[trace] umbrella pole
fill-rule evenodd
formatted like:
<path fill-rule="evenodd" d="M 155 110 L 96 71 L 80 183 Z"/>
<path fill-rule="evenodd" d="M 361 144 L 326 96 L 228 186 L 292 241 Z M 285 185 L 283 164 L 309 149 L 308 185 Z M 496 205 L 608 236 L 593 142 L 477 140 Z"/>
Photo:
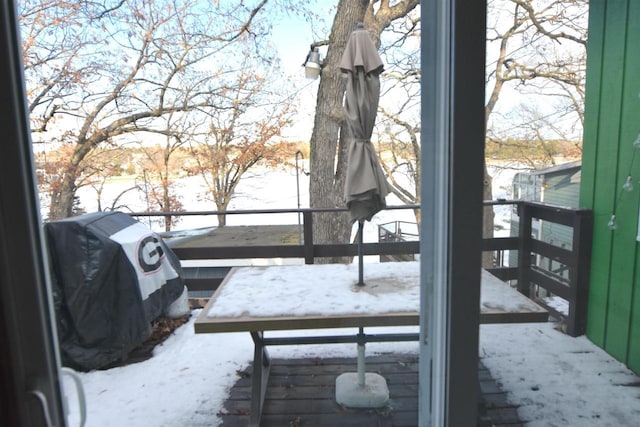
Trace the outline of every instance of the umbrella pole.
<path fill-rule="evenodd" d="M 365 381 L 366 375 L 365 370 L 365 344 L 363 327 L 360 327 L 358 336 L 357 351 L 358 354 L 357 359 L 357 372 L 358 386 L 362 388 L 365 386 Z"/>
<path fill-rule="evenodd" d="M 359 277 L 358 286 L 364 286 L 363 275 L 363 227 L 364 221 L 360 220 L 358 224 L 358 255 Z"/>

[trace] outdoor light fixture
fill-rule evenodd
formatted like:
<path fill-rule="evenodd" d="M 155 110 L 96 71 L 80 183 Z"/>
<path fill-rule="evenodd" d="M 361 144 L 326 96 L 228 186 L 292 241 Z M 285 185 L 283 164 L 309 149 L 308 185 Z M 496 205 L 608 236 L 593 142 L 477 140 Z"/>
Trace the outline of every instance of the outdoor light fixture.
<path fill-rule="evenodd" d="M 311 45 L 310 50 L 307 56 L 306 60 L 304 64 L 305 70 L 305 74 L 306 78 L 312 79 L 316 79 L 320 75 L 322 62 L 321 63 L 320 53 L 318 48 Z"/>

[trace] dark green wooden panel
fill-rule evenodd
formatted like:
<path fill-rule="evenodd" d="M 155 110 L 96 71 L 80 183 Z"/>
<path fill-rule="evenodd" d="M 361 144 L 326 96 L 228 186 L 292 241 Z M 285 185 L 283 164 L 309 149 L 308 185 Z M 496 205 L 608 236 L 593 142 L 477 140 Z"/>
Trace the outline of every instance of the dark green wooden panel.
<path fill-rule="evenodd" d="M 583 134 L 582 170 L 581 174 L 580 207 L 592 209 L 594 200 L 595 169 L 598 127 L 599 129 L 600 96 L 602 76 L 602 60 L 604 44 L 605 0 L 591 0 L 589 7 L 589 25 L 586 84 L 585 120 Z"/>
<path fill-rule="evenodd" d="M 619 191 L 629 174 L 638 177 L 640 158 L 632 144 L 637 132 L 639 107 L 638 90 L 638 37 L 640 33 L 633 33 L 635 19 L 631 18 L 629 7 L 631 2 L 627 0 L 625 9 L 621 7 L 619 14 L 626 17 L 622 27 L 625 31 L 626 42 L 624 43 L 625 51 L 624 66 L 612 72 L 612 79 L 617 71 L 623 80 L 622 93 L 622 108 L 619 119 L 620 133 L 618 156 L 618 179 L 616 209 L 619 224 L 614 236 L 612 255 L 613 260 L 609 294 L 609 301 L 605 347 L 608 352 L 620 360 L 626 362 L 628 353 L 635 265 L 637 222 L 638 218 L 638 201 L 639 189 L 635 188 L 633 192 Z"/>
<path fill-rule="evenodd" d="M 587 60 L 586 93 L 581 180 L 580 206 L 594 210 L 594 253 L 598 243 L 609 235 L 608 229 L 602 227 L 602 223 L 607 221 L 606 214 L 595 215 L 594 201 L 597 142 L 600 118 L 600 101 L 602 77 L 605 21 L 606 4 L 604 0 L 591 0 L 589 7 L 589 28 Z M 590 274 L 590 288 L 587 329 L 587 334 L 593 342 L 604 347 L 604 332 L 606 321 L 606 310 L 608 279 L 608 266 L 602 266 L 595 253 L 592 257 L 592 270 Z"/>
<path fill-rule="evenodd" d="M 613 234 L 607 227 L 608 219 L 615 209 L 615 198 L 617 191 L 619 127 L 622 99 L 622 79 L 620 74 L 624 61 L 626 10 L 621 0 L 615 0 L 606 2 L 606 8 L 601 8 L 604 13 L 602 49 L 596 51 L 595 55 L 601 54 L 600 89 L 596 97 L 587 100 L 587 105 L 595 101 L 598 105 L 598 125 L 595 140 L 596 147 L 593 168 L 593 184 L 594 240 L 592 255 L 592 279 L 589 300 L 589 332 L 592 339 L 601 345 L 606 344 L 606 340 L 610 291 L 610 274 Z M 592 15 L 597 26 L 598 11 L 593 11 L 596 15 Z M 590 38 L 598 32 L 597 28 L 592 28 Z M 595 1 L 592 7 L 597 6 Z"/>
<path fill-rule="evenodd" d="M 594 209 L 594 230 L 587 334 L 591 340 L 636 371 L 640 372 L 640 257 L 636 238 L 638 227 L 638 213 L 640 202 L 640 153 L 631 146 L 640 131 L 640 50 L 637 45 L 640 40 L 640 0 L 591 0 L 590 5 L 590 17 L 584 138 L 580 206 Z M 629 173 L 633 177 L 635 188 L 631 193 L 620 190 Z M 618 228 L 614 231 L 607 229 L 607 223 L 612 212 L 616 213 Z"/>
<path fill-rule="evenodd" d="M 640 39 L 640 1 L 631 1 L 629 8 L 628 35 L 628 51 L 626 67 L 625 103 L 622 123 L 623 127 L 623 144 L 631 145 L 640 132 L 640 54 L 637 44 Z M 628 340 L 628 353 L 625 361 L 628 366 L 636 372 L 640 372 L 640 267 L 640 254 L 635 243 L 634 248 L 634 264 L 635 270 L 633 280 L 631 284 L 630 299 L 631 303 Z M 635 188 L 630 199 L 635 203 L 630 203 L 629 214 L 635 221 L 637 232 L 638 212 L 640 201 L 640 151 L 635 151 L 634 166 L 632 173 L 635 183 Z"/>

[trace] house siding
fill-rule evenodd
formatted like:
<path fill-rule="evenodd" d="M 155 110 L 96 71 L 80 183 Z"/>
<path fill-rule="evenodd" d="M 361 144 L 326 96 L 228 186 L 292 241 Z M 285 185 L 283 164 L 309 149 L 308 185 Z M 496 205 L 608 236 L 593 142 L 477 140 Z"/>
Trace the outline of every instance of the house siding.
<path fill-rule="evenodd" d="M 587 334 L 590 339 L 636 372 L 640 372 L 640 291 L 637 286 L 640 281 L 640 255 L 636 238 L 638 227 L 638 213 L 640 193 L 640 153 L 631 145 L 640 131 L 640 52 L 637 45 L 640 38 L 640 3 L 636 0 L 590 0 L 590 11 L 585 118 L 580 206 L 594 210 L 594 226 Z M 634 178 L 635 187 L 632 192 L 621 191 L 628 174 Z M 611 231 L 607 224 L 613 212 L 616 216 L 617 228 Z"/>
<path fill-rule="evenodd" d="M 513 182 L 513 199 L 537 202 L 558 206 L 575 208 L 579 207 L 580 177 L 580 162 L 572 162 L 532 172 L 515 174 Z M 572 251 L 573 241 L 573 228 L 548 221 L 542 221 L 535 219 L 532 224 L 532 234 L 542 241 Z M 536 265 L 568 279 L 569 274 L 566 265 L 552 259 L 537 257 Z M 519 219 L 516 209 L 511 214 L 510 229 L 510 236 L 515 237 L 519 235 Z M 510 251 L 508 261 L 509 267 L 518 267 L 517 251 Z"/>
<path fill-rule="evenodd" d="M 579 182 L 572 182 L 572 177 L 580 168 L 571 168 L 564 171 L 546 174 L 544 175 L 543 182 L 544 191 L 543 198 L 543 202 L 547 204 L 566 207 L 579 207 Z M 571 250 L 572 249 L 573 231 L 571 227 L 549 222 L 543 222 L 541 226 L 541 239 L 546 242 Z"/>

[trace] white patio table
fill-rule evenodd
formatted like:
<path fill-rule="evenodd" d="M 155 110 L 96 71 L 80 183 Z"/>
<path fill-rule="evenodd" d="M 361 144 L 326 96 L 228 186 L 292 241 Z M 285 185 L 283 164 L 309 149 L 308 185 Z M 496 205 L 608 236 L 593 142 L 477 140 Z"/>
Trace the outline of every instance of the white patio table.
<path fill-rule="evenodd" d="M 361 346 L 368 342 L 399 341 L 414 341 L 419 339 L 419 333 L 399 333 L 365 334 L 364 327 L 419 326 L 420 276 L 418 262 L 366 263 L 364 286 L 358 286 L 358 265 L 330 264 L 237 267 L 231 270 L 195 321 L 195 333 L 249 332 L 254 342 L 254 351 L 250 426 L 259 425 L 271 361 L 265 348 L 270 345 L 296 345 L 305 344 L 356 343 Z M 482 269 L 480 323 L 544 322 L 548 320 L 548 311 L 486 271 Z M 358 334 L 341 335 L 309 336 L 301 332 L 299 336 L 265 337 L 264 331 L 283 331 L 312 329 L 349 328 L 358 328 Z"/>

